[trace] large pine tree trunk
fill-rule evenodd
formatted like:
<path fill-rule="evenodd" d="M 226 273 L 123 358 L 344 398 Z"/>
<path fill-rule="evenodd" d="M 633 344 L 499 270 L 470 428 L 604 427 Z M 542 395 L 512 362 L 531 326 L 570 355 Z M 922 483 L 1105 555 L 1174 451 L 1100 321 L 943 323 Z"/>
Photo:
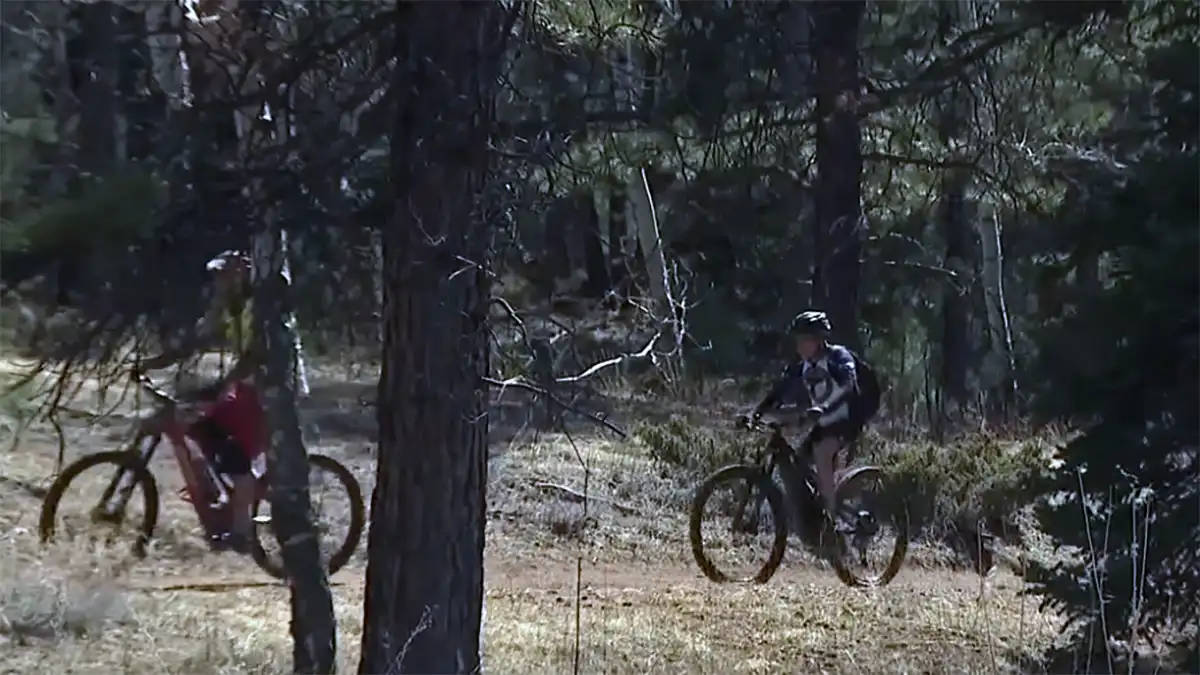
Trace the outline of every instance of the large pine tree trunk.
<path fill-rule="evenodd" d="M 399 3 L 396 10 L 397 73 L 393 86 L 397 116 L 391 151 L 397 196 L 393 218 L 384 231 L 384 350 L 378 397 L 379 453 L 370 532 L 360 673 L 472 673 L 479 667 L 484 587 L 483 568 L 487 458 L 486 392 L 482 378 L 487 372 L 488 344 L 486 318 L 489 284 L 485 269 L 490 251 L 487 220 L 479 207 L 489 165 L 488 136 L 492 112 L 493 68 L 508 16 L 499 2 L 458 1 L 433 3 Z"/>
<path fill-rule="evenodd" d="M 862 159 L 856 104 L 860 91 L 858 71 L 858 34 L 865 3 L 857 1 L 824 1 L 811 3 L 812 37 L 816 69 L 817 115 L 816 161 L 818 172 L 815 193 L 817 225 L 813 286 L 814 297 L 830 317 L 836 340 L 857 349 L 860 340 L 857 329 L 862 241 L 860 190 Z"/>

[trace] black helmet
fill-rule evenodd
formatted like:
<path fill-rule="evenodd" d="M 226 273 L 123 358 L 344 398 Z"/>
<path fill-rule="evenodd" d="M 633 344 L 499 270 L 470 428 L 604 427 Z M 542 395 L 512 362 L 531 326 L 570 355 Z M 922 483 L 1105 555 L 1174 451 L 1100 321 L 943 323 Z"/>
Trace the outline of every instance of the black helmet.
<path fill-rule="evenodd" d="M 831 326 L 825 313 L 820 311 L 810 310 L 798 314 L 792 321 L 789 327 L 789 333 L 796 335 L 814 335 L 824 337 L 828 336 L 831 332 Z"/>

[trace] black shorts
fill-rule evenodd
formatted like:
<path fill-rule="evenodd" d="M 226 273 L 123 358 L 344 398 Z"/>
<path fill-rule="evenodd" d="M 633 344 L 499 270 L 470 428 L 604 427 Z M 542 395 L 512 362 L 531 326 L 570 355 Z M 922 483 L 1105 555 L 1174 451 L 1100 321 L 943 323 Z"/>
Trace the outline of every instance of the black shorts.
<path fill-rule="evenodd" d="M 801 451 L 804 456 L 811 456 L 816 443 L 828 438 L 836 438 L 840 446 L 840 450 L 846 453 L 844 459 L 847 466 L 854 461 L 856 453 L 856 443 L 865 426 L 851 419 L 838 421 L 826 426 L 815 426 L 803 443 Z"/>
<path fill-rule="evenodd" d="M 229 432 L 213 420 L 208 418 L 202 418 L 189 426 L 189 434 L 198 444 L 217 472 L 231 476 L 251 475 L 252 469 L 249 457 Z"/>
<path fill-rule="evenodd" d="M 836 438 L 843 447 L 847 446 L 856 441 L 861 434 L 863 429 L 862 425 L 850 420 L 841 420 L 826 426 L 815 426 L 809 437 L 810 442 L 814 444 L 828 438 Z"/>

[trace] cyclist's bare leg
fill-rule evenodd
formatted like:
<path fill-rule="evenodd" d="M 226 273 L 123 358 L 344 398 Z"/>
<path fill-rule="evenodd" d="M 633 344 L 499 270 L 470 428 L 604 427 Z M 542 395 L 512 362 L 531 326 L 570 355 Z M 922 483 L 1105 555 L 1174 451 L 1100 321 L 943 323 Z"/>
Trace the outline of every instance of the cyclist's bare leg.
<path fill-rule="evenodd" d="M 817 476 L 818 488 L 827 512 L 832 515 L 836 512 L 835 491 L 835 459 L 841 447 L 841 441 L 835 437 L 826 437 L 819 440 L 814 446 L 813 450 Z"/>
<path fill-rule="evenodd" d="M 256 481 L 253 474 L 232 476 L 233 485 L 231 498 L 232 516 L 232 533 L 245 537 L 250 537 L 252 522 L 252 511 L 256 494 Z"/>

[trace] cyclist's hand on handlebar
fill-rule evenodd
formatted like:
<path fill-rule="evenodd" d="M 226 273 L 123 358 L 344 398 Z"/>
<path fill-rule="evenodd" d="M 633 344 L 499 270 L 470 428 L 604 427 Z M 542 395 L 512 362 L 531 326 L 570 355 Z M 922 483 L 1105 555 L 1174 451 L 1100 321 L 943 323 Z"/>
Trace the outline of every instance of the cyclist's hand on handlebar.
<path fill-rule="evenodd" d="M 747 414 L 743 414 L 738 417 L 735 423 L 736 428 L 743 429 L 748 429 L 758 425 L 761 420 L 761 414 L 757 413 L 749 413 Z"/>

